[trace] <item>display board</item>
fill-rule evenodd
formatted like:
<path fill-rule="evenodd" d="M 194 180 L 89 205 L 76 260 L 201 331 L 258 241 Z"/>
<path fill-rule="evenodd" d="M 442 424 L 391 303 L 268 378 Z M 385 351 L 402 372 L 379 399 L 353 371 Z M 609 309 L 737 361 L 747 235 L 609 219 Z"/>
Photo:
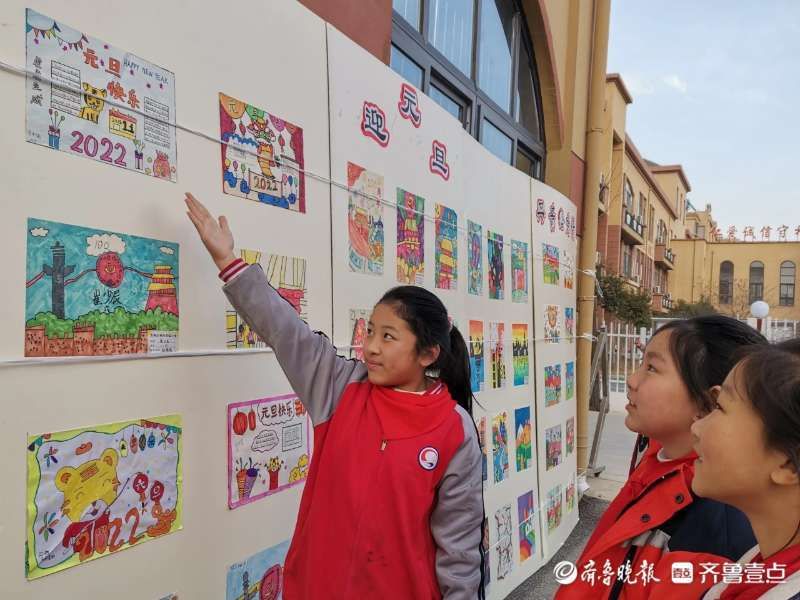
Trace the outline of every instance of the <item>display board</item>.
<path fill-rule="evenodd" d="M 7 494 L 0 496 L 0 595 L 16 598 L 69 597 L 165 598 L 244 597 L 255 589 L 280 598 L 283 562 L 313 450 L 311 429 L 272 353 L 226 301 L 213 266 L 184 213 L 183 190 L 190 190 L 216 214 L 226 214 L 236 236 L 236 254 L 263 267 L 270 281 L 311 326 L 328 334 L 346 356 L 357 357 L 372 306 L 387 289 L 402 283 L 423 285 L 440 296 L 469 345 L 476 398 L 474 418 L 483 443 L 489 597 L 501 599 L 545 562 L 570 532 L 578 512 L 567 510 L 569 485 L 574 490 L 574 454 L 567 451 L 574 414 L 574 343 L 565 334 L 574 317 L 574 286 L 566 286 L 566 255 L 575 256 L 575 238 L 561 231 L 559 209 L 575 212 L 567 199 L 497 159 L 464 131 L 457 120 L 379 61 L 293 0 L 245 1 L 209 14 L 145 0 L 122 16 L 117 7 L 11 0 L 0 6 L 0 91 L 8 101 L 0 121 L 3 179 L 8 198 L 0 233 L 10 287 L 0 306 L 0 388 L 6 401 L 0 440 Z M 556 229 L 539 224 L 536 203 L 539 197 L 556 206 Z M 548 529 L 548 497 L 558 487 L 562 511 L 561 524 Z M 561 396 L 555 401 L 555 365 L 561 366 Z M 236 35 L 221 35 L 220 18 L 234 25 Z"/>

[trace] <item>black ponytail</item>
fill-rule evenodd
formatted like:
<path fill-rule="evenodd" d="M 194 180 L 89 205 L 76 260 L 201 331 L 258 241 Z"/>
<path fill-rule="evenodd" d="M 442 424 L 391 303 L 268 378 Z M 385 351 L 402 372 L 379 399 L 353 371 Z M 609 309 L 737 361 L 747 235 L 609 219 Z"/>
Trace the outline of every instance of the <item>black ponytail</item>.
<path fill-rule="evenodd" d="M 470 370 L 468 350 L 463 337 L 457 328 L 450 323 L 446 308 L 440 299 L 430 291 L 417 286 L 398 286 L 385 293 L 378 304 L 391 305 L 402 319 L 407 323 L 417 339 L 416 350 L 420 352 L 434 346 L 440 346 L 439 358 L 428 368 L 438 371 L 438 377 L 446 385 L 453 399 L 471 415 L 473 399 L 470 382 Z"/>

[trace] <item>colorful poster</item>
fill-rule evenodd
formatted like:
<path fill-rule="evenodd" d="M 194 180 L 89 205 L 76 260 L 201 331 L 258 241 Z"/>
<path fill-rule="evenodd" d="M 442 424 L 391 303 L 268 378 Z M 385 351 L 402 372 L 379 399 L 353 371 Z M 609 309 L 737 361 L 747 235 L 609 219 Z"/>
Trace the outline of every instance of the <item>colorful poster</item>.
<path fill-rule="evenodd" d="M 566 421 L 565 432 L 565 437 L 566 455 L 568 456 L 574 452 L 575 432 L 575 417 L 571 417 Z"/>
<path fill-rule="evenodd" d="M 481 296 L 483 287 L 483 262 L 482 227 L 481 225 L 468 220 L 468 292 L 469 294 Z"/>
<path fill-rule="evenodd" d="M 458 260 L 458 234 L 457 215 L 454 210 L 437 203 L 435 207 L 435 286 L 439 289 L 457 290 Z"/>
<path fill-rule="evenodd" d="M 558 285 L 560 280 L 559 269 L 559 248 L 545 243 L 542 244 L 543 258 L 543 276 L 545 284 Z"/>
<path fill-rule="evenodd" d="M 527 385 L 529 378 L 529 355 L 528 324 L 512 324 L 512 349 L 514 376 L 514 386 Z"/>
<path fill-rule="evenodd" d="M 571 342 L 574 340 L 575 335 L 574 331 L 575 327 L 574 308 L 570 307 L 564 307 L 564 322 L 565 336 L 568 341 Z"/>
<path fill-rule="evenodd" d="M 27 357 L 127 354 L 177 351 L 178 323 L 178 245 L 174 243 L 30 218 L 27 223 L 27 244 L 25 342 L 24 352 Z"/>
<path fill-rule="evenodd" d="M 561 401 L 561 364 L 555 364 L 557 365 L 547 366 L 544 367 L 545 386 L 545 408 L 556 404 Z"/>
<path fill-rule="evenodd" d="M 182 428 L 180 415 L 170 415 L 144 420 L 134 420 L 27 437 L 27 534 L 26 577 L 31 580 L 81 564 L 175 531 L 182 528 Z"/>
<path fill-rule="evenodd" d="M 348 259 L 350 271 L 375 275 L 384 275 L 384 225 L 383 221 L 384 181 L 383 176 L 371 172 L 353 163 L 347 162 L 348 206 L 348 230 L 349 234 Z"/>
<path fill-rule="evenodd" d="M 350 309 L 349 314 L 350 331 L 351 335 L 349 353 L 349 358 L 355 358 L 362 361 L 364 360 L 364 351 L 363 346 L 366 340 L 367 327 L 371 316 L 371 310 L 367 309 Z"/>
<path fill-rule="evenodd" d="M 227 421 L 228 437 L 228 505 L 232 509 L 303 482 L 307 476 L 310 460 L 309 421 L 305 410 L 295 393 L 263 399 L 229 404 Z"/>
<path fill-rule="evenodd" d="M 565 364 L 565 399 L 568 400 L 573 399 L 575 394 L 575 374 L 574 361 Z"/>
<path fill-rule="evenodd" d="M 545 343 L 559 343 L 561 334 L 560 321 L 560 306 L 556 305 L 545 305 L 544 322 L 544 333 Z"/>
<path fill-rule="evenodd" d="M 484 340 L 483 321 L 469 320 L 469 349 L 470 369 L 471 389 L 473 393 L 483 391 L 485 375 L 484 374 Z"/>
<path fill-rule="evenodd" d="M 482 479 L 485 485 L 488 478 L 488 467 L 487 463 L 488 459 L 487 455 L 486 434 L 486 417 L 482 416 L 479 421 L 479 438 L 482 454 Z"/>
<path fill-rule="evenodd" d="M 499 389 L 504 388 L 506 384 L 506 369 L 504 357 L 504 336 L 505 334 L 504 323 L 500 322 L 490 322 L 489 327 L 489 349 L 491 360 L 491 367 L 492 389 Z"/>
<path fill-rule="evenodd" d="M 523 303 L 528 303 L 528 243 L 511 239 L 511 264 L 512 286 L 512 302 Z"/>
<path fill-rule="evenodd" d="M 504 299 L 504 272 L 503 249 L 503 235 L 496 233 L 487 230 L 488 262 L 489 299 Z"/>
<path fill-rule="evenodd" d="M 397 188 L 397 281 L 402 284 L 423 285 L 425 264 L 424 255 L 424 198 Z"/>
<path fill-rule="evenodd" d="M 302 258 L 290 257 L 274 254 L 264 254 L 260 251 L 242 249 L 239 256 L 248 264 L 260 264 L 270 284 L 278 293 L 284 299 L 291 304 L 302 320 L 307 320 L 307 303 L 306 260 Z M 226 344 L 228 348 L 257 348 L 266 347 L 266 344 L 235 310 L 229 308 L 226 312 L 226 326 L 227 340 Z"/>
<path fill-rule="evenodd" d="M 565 493 L 566 499 L 566 509 L 568 513 L 574 510 L 575 504 L 575 484 L 574 479 L 569 484 L 566 489 Z"/>
<path fill-rule="evenodd" d="M 290 539 L 281 543 L 261 551 L 242 562 L 234 564 L 228 569 L 225 600 L 279 600 L 283 598 L 284 564 L 289 547 Z"/>
<path fill-rule="evenodd" d="M 528 469 L 531 465 L 532 461 L 532 439 L 530 413 L 530 407 L 515 408 L 516 453 L 516 467 L 518 472 Z"/>
<path fill-rule="evenodd" d="M 220 131 L 223 193 L 302 213 L 305 213 L 305 177 L 304 168 L 303 129 L 291 123 L 244 102 L 220 92 L 219 99 Z"/>
<path fill-rule="evenodd" d="M 548 532 L 550 533 L 560 526 L 562 519 L 562 500 L 561 485 L 557 485 L 547 493 L 546 507 L 548 526 Z"/>
<path fill-rule="evenodd" d="M 497 509 L 494 516 L 495 522 L 495 533 L 497 553 L 497 579 L 501 580 L 505 578 L 512 572 L 514 563 L 513 556 L 513 532 L 512 511 L 511 504 L 507 504 Z"/>
<path fill-rule="evenodd" d="M 529 491 L 517 498 L 519 533 L 520 564 L 529 559 L 536 552 L 535 532 L 533 492 Z"/>
<path fill-rule="evenodd" d="M 31 9 L 26 10 L 26 68 L 27 141 L 166 180 L 177 181 L 177 153 L 175 131 L 175 79 L 174 74 L 134 55 L 58 22 Z"/>
<path fill-rule="evenodd" d="M 493 417 L 492 422 L 493 457 L 494 475 L 494 483 L 500 483 L 508 477 L 509 473 L 508 441 L 507 420 L 507 413 L 504 411 Z"/>
<path fill-rule="evenodd" d="M 561 264 L 561 268 L 563 273 L 563 284 L 565 289 L 573 289 L 574 285 L 574 259 L 569 253 L 563 252 Z"/>
<path fill-rule="evenodd" d="M 485 595 L 488 596 L 489 586 L 491 579 L 491 572 L 490 567 L 491 561 L 489 524 L 488 517 L 484 517 L 482 529 L 483 566 L 484 586 Z"/>
<path fill-rule="evenodd" d="M 546 470 L 550 470 L 560 465 L 562 461 L 562 428 L 560 424 L 553 427 L 546 429 L 545 433 L 546 443 Z"/>

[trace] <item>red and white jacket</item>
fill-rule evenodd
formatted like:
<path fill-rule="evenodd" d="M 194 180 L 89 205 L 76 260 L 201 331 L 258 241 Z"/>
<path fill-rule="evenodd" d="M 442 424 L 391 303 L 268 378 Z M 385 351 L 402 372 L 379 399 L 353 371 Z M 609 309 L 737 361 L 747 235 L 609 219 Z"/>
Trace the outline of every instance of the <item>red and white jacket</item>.
<path fill-rule="evenodd" d="M 800 544 L 796 544 L 771 556 L 766 561 L 762 556 L 757 545 L 739 559 L 743 575 L 737 574 L 735 583 L 721 582 L 714 586 L 703 596 L 703 600 L 800 600 Z"/>
<path fill-rule="evenodd" d="M 364 363 L 343 358 L 323 334 L 311 331 L 291 307 L 269 284 L 259 265 L 245 267 L 238 261 L 219 274 L 227 282 L 223 290 L 240 315 L 270 345 L 290 383 L 307 410 L 314 426 L 314 448 L 293 539 L 285 562 L 285 600 L 355 599 L 474 600 L 480 587 L 482 558 L 480 548 L 483 513 L 481 451 L 472 417 L 453 401 L 445 385 L 439 384 L 421 395 L 370 384 Z"/>

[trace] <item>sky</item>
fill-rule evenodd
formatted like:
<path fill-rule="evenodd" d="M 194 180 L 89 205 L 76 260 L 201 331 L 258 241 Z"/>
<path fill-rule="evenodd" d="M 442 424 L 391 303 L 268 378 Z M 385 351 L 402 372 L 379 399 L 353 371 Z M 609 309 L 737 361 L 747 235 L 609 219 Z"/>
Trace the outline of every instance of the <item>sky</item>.
<path fill-rule="evenodd" d="M 795 239 L 794 229 L 800 224 L 800 190 L 793 178 L 800 168 L 800 0 L 646 0 L 612 0 L 608 65 L 608 73 L 620 73 L 634 100 L 628 107 L 626 129 L 643 156 L 660 164 L 682 164 L 692 188 L 688 198 L 699 211 L 709 203 L 723 235 L 731 224 L 737 227 L 740 238 L 744 225 L 753 225 L 757 234 L 763 225 L 773 226 L 772 239 L 777 239 L 776 228 L 784 224 L 789 226 L 789 239 Z"/>

